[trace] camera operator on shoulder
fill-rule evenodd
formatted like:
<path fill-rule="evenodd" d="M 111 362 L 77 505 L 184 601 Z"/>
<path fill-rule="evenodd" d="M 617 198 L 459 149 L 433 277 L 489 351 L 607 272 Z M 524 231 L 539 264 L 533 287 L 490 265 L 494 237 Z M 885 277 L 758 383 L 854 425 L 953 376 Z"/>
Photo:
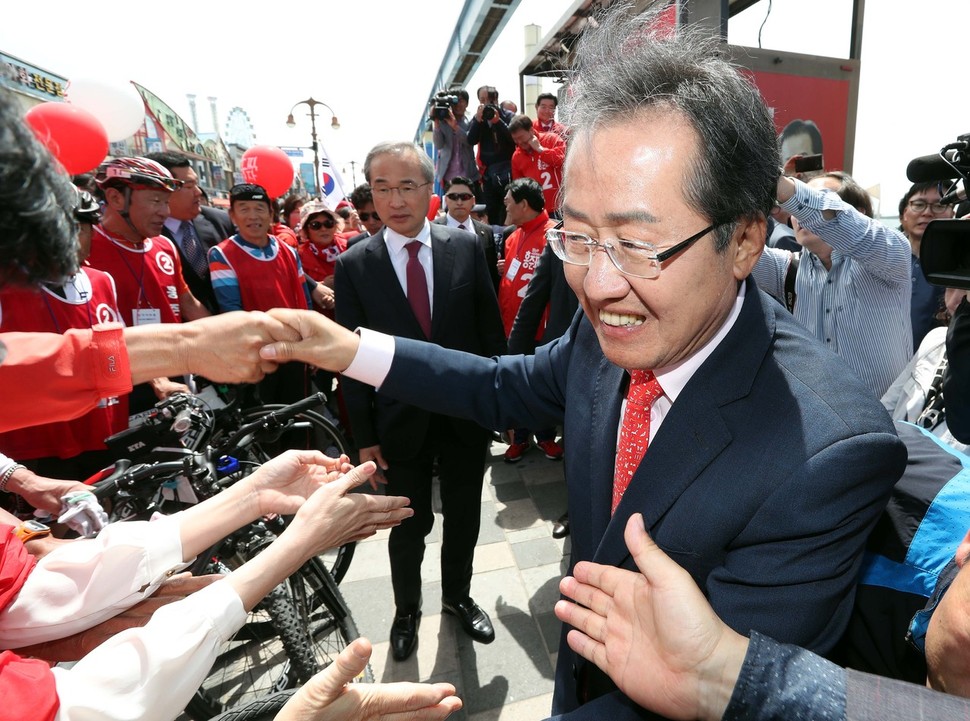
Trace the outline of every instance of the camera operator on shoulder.
<path fill-rule="evenodd" d="M 469 101 L 469 94 L 464 88 L 439 91 L 431 100 L 429 113 L 433 128 L 433 142 L 436 150 L 435 163 L 435 179 L 443 189 L 451 178 L 458 177 L 469 178 L 474 184 L 473 190 L 477 196 L 481 194 L 479 179 L 480 173 L 472 146 L 468 138 L 471 121 L 465 114 Z"/>

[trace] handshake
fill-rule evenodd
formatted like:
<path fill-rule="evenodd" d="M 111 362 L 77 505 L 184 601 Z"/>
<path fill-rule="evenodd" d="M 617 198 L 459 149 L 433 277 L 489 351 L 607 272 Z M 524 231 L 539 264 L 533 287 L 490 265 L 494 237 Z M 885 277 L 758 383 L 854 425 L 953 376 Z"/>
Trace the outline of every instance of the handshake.
<path fill-rule="evenodd" d="M 280 308 L 264 312 L 232 312 L 180 324 L 159 324 L 124 328 L 124 337 L 128 351 L 133 383 L 140 383 L 159 376 L 192 373 L 202 375 L 215 382 L 234 383 L 257 382 L 285 361 L 300 361 L 331 371 L 343 371 L 353 360 L 360 342 L 357 335 L 316 312 Z"/>

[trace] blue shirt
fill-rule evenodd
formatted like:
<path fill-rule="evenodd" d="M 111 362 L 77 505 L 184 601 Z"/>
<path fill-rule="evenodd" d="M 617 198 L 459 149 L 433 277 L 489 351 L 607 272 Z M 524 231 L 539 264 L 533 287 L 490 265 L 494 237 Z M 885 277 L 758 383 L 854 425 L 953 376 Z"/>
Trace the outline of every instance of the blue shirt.
<path fill-rule="evenodd" d="M 881 397 L 912 357 L 912 331 L 910 317 L 911 280 L 911 249 L 908 241 L 901 233 L 867 217 L 846 203 L 834 191 L 813 189 L 797 180 L 795 195 L 780 206 L 795 217 L 803 227 L 815 234 L 832 247 L 831 268 L 827 270 L 819 257 L 802 249 L 795 283 L 796 297 L 794 317 L 807 328 L 828 348 L 843 358 L 877 397 Z M 785 278 L 793 253 L 775 248 L 765 248 L 752 274 L 759 287 L 779 299 L 783 299 Z M 824 210 L 835 210 L 835 217 L 827 221 L 823 215 Z"/>

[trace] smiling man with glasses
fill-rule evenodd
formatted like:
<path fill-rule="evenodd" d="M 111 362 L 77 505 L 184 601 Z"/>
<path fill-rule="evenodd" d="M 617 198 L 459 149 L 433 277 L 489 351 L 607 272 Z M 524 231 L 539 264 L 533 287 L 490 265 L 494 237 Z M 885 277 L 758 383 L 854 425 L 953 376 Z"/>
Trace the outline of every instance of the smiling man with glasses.
<path fill-rule="evenodd" d="M 465 415 L 488 427 L 544 427 L 562 422 L 569 442 L 564 459 L 571 529 L 571 565 L 584 560 L 637 569 L 622 539 L 626 521 L 638 512 L 655 542 L 689 573 L 727 624 L 746 635 L 753 630 L 827 654 L 846 628 L 865 542 L 905 464 L 906 455 L 888 416 L 868 388 L 748 277 L 764 247 L 766 218 L 775 200 L 780 164 L 772 116 L 747 77 L 724 60 L 718 40 L 680 29 L 671 34 L 657 18 L 606 11 L 576 43 L 563 116 L 571 130 L 564 171 L 562 211 L 570 250 L 563 271 L 582 308 L 563 337 L 527 355 L 481 358 L 363 329 L 352 334 L 307 314 L 280 313 L 305 340 L 264 348 L 264 358 L 308 360 L 380 387 L 380 394 L 440 412 Z M 552 712 L 574 719 L 639 719 L 647 716 L 596 667 L 577 654 L 564 633 L 559 647 Z"/>

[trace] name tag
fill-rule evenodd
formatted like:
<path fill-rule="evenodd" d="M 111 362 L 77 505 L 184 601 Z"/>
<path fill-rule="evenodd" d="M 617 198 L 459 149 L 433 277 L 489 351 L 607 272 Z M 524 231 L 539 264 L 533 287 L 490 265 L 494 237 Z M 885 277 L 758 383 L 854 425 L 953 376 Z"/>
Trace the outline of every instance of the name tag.
<path fill-rule="evenodd" d="M 505 278 L 510 281 L 514 280 L 521 266 L 521 262 L 518 258 L 514 258 L 509 264 L 506 273 Z"/>
<path fill-rule="evenodd" d="M 135 326 L 161 323 L 161 319 L 160 310 L 156 308 L 139 308 L 133 310 L 133 325 Z"/>

